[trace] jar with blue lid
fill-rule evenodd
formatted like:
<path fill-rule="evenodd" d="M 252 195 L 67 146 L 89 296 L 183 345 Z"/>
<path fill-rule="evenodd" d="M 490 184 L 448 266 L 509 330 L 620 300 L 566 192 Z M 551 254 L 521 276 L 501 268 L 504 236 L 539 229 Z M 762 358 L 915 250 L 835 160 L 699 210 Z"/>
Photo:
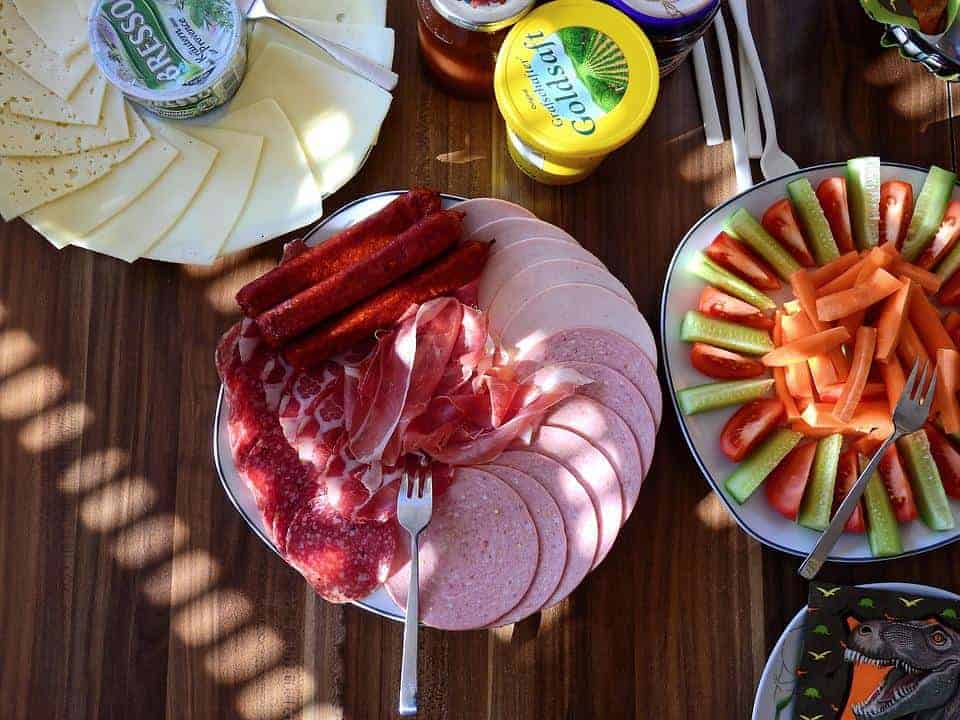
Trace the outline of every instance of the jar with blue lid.
<path fill-rule="evenodd" d="M 642 28 L 653 44 L 658 60 L 661 76 L 666 76 L 675 70 L 687 56 L 695 44 L 709 27 L 720 7 L 720 0 L 604 0 L 628 16 Z"/>

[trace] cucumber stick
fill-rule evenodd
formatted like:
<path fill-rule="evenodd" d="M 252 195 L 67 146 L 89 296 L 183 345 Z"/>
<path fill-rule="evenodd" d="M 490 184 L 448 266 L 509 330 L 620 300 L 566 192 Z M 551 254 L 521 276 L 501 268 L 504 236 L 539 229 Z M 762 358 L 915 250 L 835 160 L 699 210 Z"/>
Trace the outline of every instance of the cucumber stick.
<path fill-rule="evenodd" d="M 680 408 L 684 415 L 692 415 L 729 406 L 742 404 L 767 395 L 773 387 L 775 381 L 771 378 L 756 378 L 745 380 L 739 380 L 711 383 L 687 388 L 678 392 L 677 397 Z"/>
<path fill-rule="evenodd" d="M 836 479 L 843 436 L 838 433 L 819 440 L 815 456 L 810 480 L 807 485 L 798 515 L 798 523 L 802 526 L 821 531 L 828 527 L 831 517 Z"/>
<path fill-rule="evenodd" d="M 709 317 L 697 311 L 691 310 L 686 313 L 682 322 L 680 333 L 681 340 L 688 342 L 702 342 L 736 352 L 752 355 L 762 355 L 775 349 L 769 334 L 766 330 L 744 326 L 731 322 Z"/>
<path fill-rule="evenodd" d="M 781 246 L 745 208 L 739 208 L 726 219 L 724 225 L 724 230 L 728 233 L 746 244 L 767 261 L 784 280 L 789 280 L 789 276 L 795 271 L 800 269 L 800 265 L 786 249 Z"/>
<path fill-rule="evenodd" d="M 956 174 L 936 166 L 931 166 L 915 205 L 914 211 L 901 252 L 905 259 L 912 262 L 920 255 L 934 237 L 942 221 L 956 181 Z"/>
<path fill-rule="evenodd" d="M 706 282 L 762 310 L 771 310 L 776 308 L 776 303 L 769 297 L 748 283 L 714 262 L 704 254 L 698 252 L 689 269 L 695 275 Z"/>
<path fill-rule="evenodd" d="M 839 250 L 828 221 L 812 186 L 808 178 L 802 177 L 787 184 L 787 190 L 791 200 L 797 212 L 816 261 L 820 266 L 840 256 Z"/>
<path fill-rule="evenodd" d="M 866 514 L 868 539 L 873 557 L 886 557 L 898 555 L 902 552 L 902 545 L 898 525 L 888 494 L 878 473 L 874 472 L 869 481 L 864 492 L 863 503 Z M 861 470 L 866 466 L 867 460 L 861 456 L 860 461 Z"/>
<path fill-rule="evenodd" d="M 954 528 L 955 524 L 951 509 L 936 465 L 931 452 L 929 442 L 924 431 L 920 430 L 903 437 L 898 442 L 898 447 L 906 463 L 919 513 L 925 524 L 933 530 L 942 531 Z"/>
<path fill-rule="evenodd" d="M 739 503 L 744 503 L 783 459 L 802 440 L 803 434 L 787 429 L 778 429 L 747 457 L 726 480 L 725 487 L 732 497 Z"/>
<path fill-rule="evenodd" d="M 851 227 L 857 247 L 862 250 L 878 245 L 879 229 L 880 174 L 880 157 L 862 157 L 849 160 L 846 169 L 846 181 Z"/>
<path fill-rule="evenodd" d="M 960 244 L 957 244 L 937 266 L 935 272 L 938 277 L 942 282 L 946 282 L 960 267 Z"/>

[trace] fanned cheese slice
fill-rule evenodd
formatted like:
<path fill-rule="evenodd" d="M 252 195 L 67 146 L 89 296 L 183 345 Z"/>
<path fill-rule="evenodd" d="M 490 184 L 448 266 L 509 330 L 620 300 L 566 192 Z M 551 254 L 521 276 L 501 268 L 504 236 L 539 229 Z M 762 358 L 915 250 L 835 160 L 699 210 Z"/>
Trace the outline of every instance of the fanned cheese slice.
<path fill-rule="evenodd" d="M 86 33 L 85 18 L 69 3 L 62 0 L 15 0 L 14 4 L 18 12 L 49 49 L 53 50 L 63 57 L 70 57 L 78 52 L 86 43 Z"/>
<path fill-rule="evenodd" d="M 272 11 L 280 16 L 307 18 L 320 21 L 347 24 L 373 25 L 382 27 L 386 25 L 386 0 L 270 0 L 269 4 Z"/>
<path fill-rule="evenodd" d="M 91 125 L 99 125 L 107 81 L 95 68 L 91 69 L 68 100 L 64 100 L 26 74 L 16 65 L 0 54 L 0 106 L 17 115 L 61 123 Z"/>
<path fill-rule="evenodd" d="M 226 254 L 256 245 L 314 221 L 322 215 L 322 194 L 315 180 L 294 129 L 276 101 L 268 98 L 221 118 L 215 123 L 215 127 L 259 135 L 264 138 L 261 156 L 253 187 L 240 217 L 220 253 Z"/>
<path fill-rule="evenodd" d="M 307 31 L 327 38 L 365 55 L 376 62 L 387 67 L 392 67 L 395 45 L 395 34 L 393 29 L 371 25 L 348 24 L 318 21 L 307 18 L 291 17 L 290 20 Z M 325 52 L 312 43 L 277 23 L 269 22 L 258 22 L 254 26 L 248 45 L 248 64 L 254 64 L 269 42 L 275 42 L 339 67 Z"/>
<path fill-rule="evenodd" d="M 332 194 L 355 175 L 365 160 L 369 149 L 375 142 L 392 100 L 391 94 L 355 75 L 276 43 L 269 43 L 248 73 L 233 102 L 233 107 L 241 108 L 265 98 L 274 98 L 290 120 L 296 131 L 311 167 L 324 195 Z"/>
<path fill-rule="evenodd" d="M 188 134 L 218 149 L 219 153 L 210 173 L 188 208 L 173 227 L 144 256 L 150 259 L 179 263 L 210 264 L 217 258 L 223 245 L 239 218 L 254 182 L 264 140 L 261 136 L 208 127 L 188 127 Z"/>
<path fill-rule="evenodd" d="M 79 85 L 93 66 L 93 58 L 88 49 L 68 59 L 61 57 L 58 53 L 47 47 L 41 39 L 26 22 L 9 0 L 0 0 L 0 53 L 18 66 L 32 78 L 62 98 L 68 98 Z"/>
<path fill-rule="evenodd" d="M 78 13 L 85 19 L 88 17 L 90 8 L 91 8 L 93 0 L 74 0 L 74 4 Z"/>
<path fill-rule="evenodd" d="M 179 151 L 178 156 L 152 185 L 126 208 L 88 235 L 73 242 L 72 244 L 132 262 L 145 253 L 174 226 L 196 195 L 215 162 L 218 152 L 215 148 L 187 135 L 167 124 L 148 116 L 144 120 L 156 136 L 161 137 Z"/>
<path fill-rule="evenodd" d="M 43 204 L 72 193 L 88 185 L 109 172 L 112 168 L 132 155 L 151 138 L 150 131 L 133 110 L 127 107 L 127 116 L 132 135 L 128 140 L 103 148 L 52 158 L 24 157 L 0 157 L 0 215 L 8 221 Z"/>
<path fill-rule="evenodd" d="M 177 149 L 159 137 L 154 137 L 129 158 L 115 167 L 110 173 L 84 188 L 26 213 L 22 216 L 55 246 L 61 248 L 80 239 L 126 208 L 158 179 L 179 154 Z"/>
<path fill-rule="evenodd" d="M 107 146 L 127 139 L 131 136 L 127 122 L 124 97 L 119 90 L 112 86 L 107 89 L 102 120 L 99 125 L 64 124 L 25 117 L 0 109 L 0 156 L 15 156 L 56 157 Z"/>

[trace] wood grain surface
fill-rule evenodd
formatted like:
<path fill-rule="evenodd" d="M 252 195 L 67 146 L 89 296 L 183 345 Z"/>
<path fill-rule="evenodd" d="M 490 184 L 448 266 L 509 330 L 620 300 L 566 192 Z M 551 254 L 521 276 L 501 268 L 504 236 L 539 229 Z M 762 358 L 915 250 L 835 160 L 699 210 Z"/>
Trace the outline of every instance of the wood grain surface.
<path fill-rule="evenodd" d="M 255 538 L 220 490 L 211 462 L 211 424 L 218 386 L 212 360 L 215 342 L 237 315 L 232 298 L 238 286 L 277 262 L 279 241 L 206 268 L 120 262 L 72 248 L 59 252 L 19 221 L 0 226 L 0 711 L 3 720 L 239 718 L 250 720 L 394 717 L 400 658 L 401 626 L 351 607 L 316 600 L 303 581 Z M 699 476 L 669 408 L 660 432 L 656 461 L 635 512 L 605 563 L 562 606 L 501 631 L 452 634 L 426 630 L 421 637 L 422 717 L 456 720 L 487 718 L 748 718 L 766 654 L 806 596 L 793 559 L 762 548 L 739 531 Z M 586 182 L 566 190 L 537 185 L 519 172 L 505 152 L 503 124 L 491 103 L 459 101 L 441 93 L 424 74 L 416 46 L 414 2 L 390 0 L 389 23 L 396 28 L 400 88 L 376 149 L 361 174 L 327 203 L 330 210 L 365 193 L 422 184 L 464 195 L 494 195 L 517 201 L 572 232 L 629 286 L 652 324 L 656 324 L 665 269 L 680 237 L 705 211 L 735 192 L 729 144 L 706 149 L 689 65 L 664 81 L 659 102 L 644 131 Z M 957 143 L 947 86 L 878 46 L 879 33 L 854 2 L 751 2 L 752 22 L 777 109 L 781 144 L 803 165 L 873 153 L 889 160 L 954 167 Z M 921 557 L 860 567 L 827 567 L 824 579 L 843 582 L 912 581 L 956 588 L 960 551 L 947 548 Z M 466 151 L 470 162 L 444 162 L 453 151 Z"/>

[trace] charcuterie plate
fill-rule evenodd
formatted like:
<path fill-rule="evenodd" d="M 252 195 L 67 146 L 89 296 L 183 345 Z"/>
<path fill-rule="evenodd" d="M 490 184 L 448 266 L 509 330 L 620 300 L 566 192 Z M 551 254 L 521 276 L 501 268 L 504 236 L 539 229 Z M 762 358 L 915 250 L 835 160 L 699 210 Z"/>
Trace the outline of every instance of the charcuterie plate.
<path fill-rule="evenodd" d="M 698 299 L 706 283 L 689 270 L 695 258 L 707 248 L 723 229 L 725 220 L 738 208 L 745 208 L 757 219 L 776 201 L 787 196 L 787 183 L 805 176 L 815 188 L 826 178 L 844 175 L 845 163 L 831 163 L 803 169 L 789 175 L 764 182 L 714 208 L 692 227 L 679 244 L 667 272 L 661 305 L 661 343 L 668 388 L 680 421 L 680 427 L 696 462 L 708 483 L 721 499 L 738 524 L 748 535 L 774 549 L 798 556 L 806 555 L 814 546 L 819 534 L 787 519 L 770 506 L 762 487 L 741 504 L 736 501 L 724 484 L 736 467 L 721 451 L 719 440 L 722 428 L 740 405 L 685 416 L 678 400 L 677 392 L 710 381 L 692 366 L 691 345 L 681 339 L 681 328 L 686 312 L 698 308 Z M 955 529 L 937 532 L 918 520 L 899 525 L 902 550 L 898 558 L 946 546 L 960 538 L 960 522 Z M 858 563 L 875 561 L 866 534 L 844 533 L 829 559 L 838 562 Z M 880 181 L 897 179 L 911 183 L 916 198 L 927 175 L 926 169 L 895 163 L 881 163 Z M 769 294 L 778 305 L 790 298 L 789 285 Z M 960 505 L 951 500 L 950 508 L 955 519 L 960 520 Z M 953 199 L 960 197 L 960 191 L 954 188 Z"/>

